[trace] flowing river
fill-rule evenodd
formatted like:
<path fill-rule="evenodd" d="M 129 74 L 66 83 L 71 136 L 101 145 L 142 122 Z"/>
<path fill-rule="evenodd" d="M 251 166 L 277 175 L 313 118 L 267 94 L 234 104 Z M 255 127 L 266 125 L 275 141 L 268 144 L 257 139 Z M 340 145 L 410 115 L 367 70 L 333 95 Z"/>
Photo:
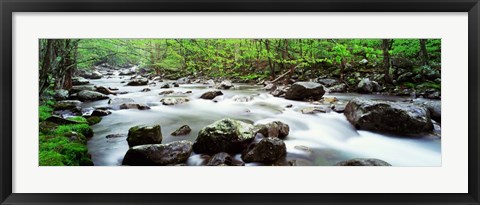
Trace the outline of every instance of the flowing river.
<path fill-rule="evenodd" d="M 128 81 L 130 76 L 114 76 L 90 81 L 93 85 L 115 88 L 129 93 L 110 97 L 131 98 L 137 103 L 143 103 L 148 105 L 152 108 L 148 110 L 127 109 L 123 110 L 113 110 L 111 115 L 104 116 L 101 122 L 92 126 L 95 134 L 93 138 L 88 141 L 88 148 L 95 166 L 114 166 L 121 165 L 125 154 L 129 148 L 126 139 L 129 128 L 138 125 L 160 124 L 163 136 L 163 143 L 182 140 L 195 141 L 197 135 L 201 128 L 216 121 L 227 117 L 250 122 L 257 124 L 278 120 L 290 125 L 290 133 L 284 141 L 287 147 L 287 154 L 286 161 L 294 162 L 296 166 L 330 166 L 340 161 L 355 158 L 375 158 L 383 160 L 395 166 L 441 166 L 441 141 L 439 137 L 428 136 L 415 138 L 381 134 L 367 131 L 357 130 L 348 122 L 343 114 L 334 112 L 309 114 L 303 114 L 300 109 L 314 106 L 308 102 L 295 101 L 274 97 L 263 90 L 261 86 L 242 84 L 235 84 L 237 88 L 221 91 L 225 94 L 216 98 L 218 102 L 200 99 L 200 95 L 211 89 L 203 84 L 184 84 L 174 88 L 164 89 L 159 88 L 162 83 L 146 86 L 127 86 L 123 81 Z M 192 91 L 192 93 L 183 95 L 191 99 L 187 103 L 169 106 L 164 105 L 159 101 L 166 96 L 158 94 L 166 90 L 172 90 L 178 92 Z M 172 136 L 170 133 L 183 125 L 189 125 L 192 130 L 190 134 L 182 136 Z M 186 165 L 201 165 L 206 158 L 198 154 L 192 154 Z M 109 105 L 107 100 L 82 103 L 82 107 L 87 108 Z M 336 97 L 341 101 L 346 101 L 360 95 L 348 93 L 349 94 L 326 94 Z M 365 97 L 393 100 L 405 100 L 405 98 L 374 95 L 361 95 Z M 123 137 L 111 138 L 105 138 L 110 134 L 123 134 Z M 254 97 L 246 102 L 240 102 L 233 99 Z M 152 89 L 148 92 L 139 92 L 144 88 Z M 246 166 L 257 165 L 254 163 L 247 163 Z M 235 158 L 240 159 L 239 153 Z M 286 107 L 292 105 L 291 109 Z"/>

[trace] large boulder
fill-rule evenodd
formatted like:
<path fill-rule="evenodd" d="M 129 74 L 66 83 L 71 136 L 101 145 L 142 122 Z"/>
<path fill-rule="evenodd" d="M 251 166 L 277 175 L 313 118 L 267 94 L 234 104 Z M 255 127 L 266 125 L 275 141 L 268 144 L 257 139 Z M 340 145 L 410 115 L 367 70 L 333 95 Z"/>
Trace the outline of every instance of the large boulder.
<path fill-rule="evenodd" d="M 199 97 L 203 99 L 207 99 L 209 100 L 213 99 L 218 96 L 219 96 L 224 94 L 220 91 L 208 91 L 204 93 Z"/>
<path fill-rule="evenodd" d="M 94 91 L 83 90 L 70 96 L 72 98 L 77 99 L 81 101 L 94 101 L 99 100 L 106 99 L 110 98 L 108 96 L 98 92 Z"/>
<path fill-rule="evenodd" d="M 311 99 L 318 100 L 322 98 L 322 97 L 325 93 L 325 87 L 322 85 L 318 83 L 310 82 L 298 82 L 296 83 L 295 83 L 289 88 L 285 94 L 285 99 L 298 100 Z"/>
<path fill-rule="evenodd" d="M 136 78 L 138 79 L 134 79 L 127 83 L 129 84 L 126 85 L 131 86 L 140 86 L 147 85 L 149 81 L 149 80 L 145 78 Z"/>
<path fill-rule="evenodd" d="M 268 163 L 272 163 L 277 161 L 286 155 L 286 145 L 281 139 L 277 138 L 264 138 L 257 143 L 252 145 L 243 153 L 241 157 L 244 162 L 255 162 Z"/>
<path fill-rule="evenodd" d="M 128 134 L 127 142 L 130 147 L 147 144 L 159 144 L 161 143 L 163 138 L 162 136 L 161 129 L 160 125 L 155 125 L 153 126 L 135 126 L 130 128 Z"/>
<path fill-rule="evenodd" d="M 70 95 L 71 94 L 77 93 L 84 90 L 95 91 L 96 91 L 96 88 L 92 85 L 79 85 L 75 86 L 71 86 L 73 87 L 69 90 Z"/>
<path fill-rule="evenodd" d="M 256 130 L 256 133 L 260 133 L 261 134 L 265 137 L 279 138 L 284 139 L 289 133 L 289 126 L 286 124 L 282 122 L 278 121 L 274 121 L 266 124 L 260 124 L 255 126 Z"/>
<path fill-rule="evenodd" d="M 433 127 L 430 117 L 429 111 L 424 107 L 406 103 L 397 103 L 385 101 L 375 101 L 359 98 L 354 98 L 345 107 L 344 114 L 349 122 L 358 129 L 361 129 L 374 131 L 387 132 L 399 134 L 418 134 L 424 132 L 431 131 Z"/>
<path fill-rule="evenodd" d="M 143 145 L 132 147 L 128 150 L 124 157 L 122 164 L 124 165 L 137 166 L 160 166 L 180 164 L 186 162 L 190 156 L 192 152 L 192 142 L 188 141 L 176 141 L 166 144 L 153 144 Z"/>
<path fill-rule="evenodd" d="M 339 166 L 391 166 L 390 164 L 382 160 L 371 158 L 355 158 L 357 159 L 353 159 L 339 162 L 336 164 L 334 165 Z"/>
<path fill-rule="evenodd" d="M 200 153 L 215 154 L 220 152 L 235 153 L 239 153 L 248 146 L 248 144 L 254 140 L 254 126 L 250 124 L 240 121 L 227 118 L 220 120 L 215 122 L 201 129 L 195 142 L 193 145 L 193 148 L 196 153 Z"/>

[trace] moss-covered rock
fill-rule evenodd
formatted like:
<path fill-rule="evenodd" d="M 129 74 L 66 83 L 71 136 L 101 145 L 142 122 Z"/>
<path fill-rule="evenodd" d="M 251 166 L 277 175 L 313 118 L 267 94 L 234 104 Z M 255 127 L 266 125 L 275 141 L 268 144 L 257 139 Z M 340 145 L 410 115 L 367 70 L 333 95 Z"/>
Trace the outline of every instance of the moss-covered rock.
<path fill-rule="evenodd" d="M 196 140 L 193 146 L 194 151 L 197 153 L 201 153 L 214 154 L 221 152 L 234 153 L 239 153 L 248 146 L 249 143 L 253 141 L 254 137 L 254 126 L 250 124 L 240 121 L 227 118 L 220 120 L 215 122 L 205 127 L 200 131 Z"/>
<path fill-rule="evenodd" d="M 161 143 L 163 138 L 162 136 L 161 129 L 160 125 L 155 125 L 153 126 L 135 126 L 130 128 L 128 134 L 127 141 L 130 147 L 139 146 L 137 145 L 154 144 L 159 144 Z"/>
<path fill-rule="evenodd" d="M 95 116 L 90 116 L 92 117 L 88 117 L 87 120 L 88 124 L 90 125 L 94 125 L 99 123 L 102 119 L 101 117 Z"/>

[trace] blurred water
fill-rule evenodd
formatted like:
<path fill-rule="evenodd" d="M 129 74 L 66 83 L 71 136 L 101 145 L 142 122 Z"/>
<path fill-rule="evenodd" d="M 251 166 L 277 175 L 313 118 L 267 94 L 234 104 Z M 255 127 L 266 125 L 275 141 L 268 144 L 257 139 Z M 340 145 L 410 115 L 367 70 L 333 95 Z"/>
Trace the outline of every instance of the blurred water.
<path fill-rule="evenodd" d="M 395 166 L 441 166 L 441 152 L 440 139 L 428 137 L 412 138 L 374 133 L 366 131 L 357 131 L 346 119 L 343 114 L 333 112 L 312 114 L 302 114 L 299 109 L 313 106 L 307 102 L 293 101 L 275 97 L 265 92 L 258 86 L 245 85 L 239 84 L 237 89 L 223 90 L 224 95 L 216 98 L 218 102 L 198 98 L 202 94 L 211 88 L 201 84 L 190 84 L 168 89 L 160 89 L 161 82 L 153 86 L 125 86 L 124 80 L 128 82 L 129 77 L 120 78 L 116 76 L 110 79 L 90 80 L 93 85 L 115 88 L 130 93 L 116 96 L 110 95 L 110 98 L 120 97 L 133 99 L 138 103 L 143 103 L 151 106 L 151 110 L 114 110 L 111 115 L 105 116 L 99 124 L 92 126 L 95 133 L 94 137 L 88 142 L 88 147 L 95 165 L 106 166 L 120 165 L 128 148 L 126 136 L 130 127 L 143 124 L 160 124 L 163 136 L 163 143 L 181 140 L 195 141 L 197 134 L 201 128 L 213 122 L 226 117 L 252 122 L 256 124 L 279 120 L 290 125 L 290 134 L 285 140 L 287 148 L 287 160 L 294 160 L 296 165 L 332 165 L 342 160 L 361 157 L 377 158 L 386 161 Z M 166 90 L 172 90 L 179 92 L 193 91 L 186 95 L 190 99 L 188 103 L 170 106 L 161 105 L 160 100 L 165 97 L 159 93 Z M 184 124 L 188 125 L 193 129 L 190 134 L 183 136 L 173 136 L 169 134 Z M 205 159 L 201 155 L 193 154 L 188 161 L 187 165 L 200 165 Z M 108 105 L 108 100 L 83 103 L 84 108 Z M 253 96 L 253 100 L 246 102 L 237 102 L 232 99 L 243 96 Z M 336 97 L 341 100 L 348 100 L 356 94 L 337 94 Z M 106 139 L 108 134 L 124 134 L 125 137 Z M 361 95 L 368 98 L 384 98 L 384 96 L 370 95 Z M 389 97 L 387 100 L 405 100 L 405 98 Z M 151 92 L 138 92 L 147 87 L 151 88 Z M 290 108 L 285 107 L 289 104 L 294 105 Z M 234 157 L 240 160 L 240 154 Z"/>

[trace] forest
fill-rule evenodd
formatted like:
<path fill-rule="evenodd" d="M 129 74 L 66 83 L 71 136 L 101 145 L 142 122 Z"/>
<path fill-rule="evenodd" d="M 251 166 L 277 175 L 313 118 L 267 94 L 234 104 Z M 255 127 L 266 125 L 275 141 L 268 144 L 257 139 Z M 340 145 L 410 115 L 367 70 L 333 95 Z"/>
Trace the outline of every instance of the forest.
<path fill-rule="evenodd" d="M 291 165 L 342 166 L 363 165 L 367 166 L 404 165 L 436 165 L 440 154 L 421 151 L 433 146 L 439 151 L 440 132 L 441 66 L 441 39 L 39 39 L 39 162 L 40 166 L 89 165 L 111 166 L 118 165 Z M 363 150 L 331 142 L 339 137 L 337 131 L 346 137 L 359 136 L 366 140 L 372 133 L 388 138 L 419 139 L 418 143 L 411 148 L 423 153 L 425 161 L 397 159 L 397 149 L 388 153 Z M 308 135 L 326 135 L 332 139 L 319 139 L 314 143 L 304 137 Z M 151 150 L 160 150 L 175 156 L 166 156 Z M 427 148 L 421 140 L 429 139 Z"/>

